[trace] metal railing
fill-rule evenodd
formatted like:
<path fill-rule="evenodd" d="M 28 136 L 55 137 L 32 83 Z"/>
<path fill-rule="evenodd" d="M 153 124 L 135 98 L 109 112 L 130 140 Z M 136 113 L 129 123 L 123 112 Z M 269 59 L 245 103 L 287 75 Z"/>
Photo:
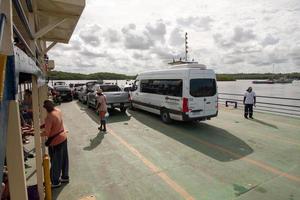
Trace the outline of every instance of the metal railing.
<path fill-rule="evenodd" d="M 279 97 L 273 96 L 256 96 L 256 107 L 253 108 L 258 111 L 271 113 L 284 115 L 300 117 L 300 99 L 296 98 Z M 219 102 L 225 104 L 229 102 L 229 103 L 236 102 L 238 108 L 243 108 L 243 101 L 244 95 L 240 94 L 224 93 L 219 93 Z"/>

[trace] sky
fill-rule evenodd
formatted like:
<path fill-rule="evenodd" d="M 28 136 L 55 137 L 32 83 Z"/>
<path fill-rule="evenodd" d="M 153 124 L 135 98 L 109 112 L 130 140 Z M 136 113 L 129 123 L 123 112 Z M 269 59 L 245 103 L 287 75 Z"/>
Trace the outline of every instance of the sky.
<path fill-rule="evenodd" d="M 80 73 L 111 72 L 132 75 L 145 71 L 163 69 L 169 67 L 167 63 L 184 56 L 184 34 L 188 32 L 188 57 L 220 73 L 277 73 L 300 72 L 300 0 L 188 0 L 97 0 L 86 0 L 86 6 L 73 34 L 69 44 L 57 44 L 49 53 L 50 59 L 55 59 L 55 70 Z"/>

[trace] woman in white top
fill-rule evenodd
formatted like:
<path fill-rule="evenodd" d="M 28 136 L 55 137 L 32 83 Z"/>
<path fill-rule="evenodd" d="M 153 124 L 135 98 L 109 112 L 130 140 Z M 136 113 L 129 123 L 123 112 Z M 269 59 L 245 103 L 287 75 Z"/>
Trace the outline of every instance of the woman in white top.
<path fill-rule="evenodd" d="M 252 91 L 252 87 L 249 87 L 244 95 L 244 99 L 243 102 L 245 106 L 244 115 L 245 118 L 248 119 L 248 114 L 250 118 L 253 119 L 253 104 L 255 107 L 256 100 L 256 96 L 255 92 Z"/>

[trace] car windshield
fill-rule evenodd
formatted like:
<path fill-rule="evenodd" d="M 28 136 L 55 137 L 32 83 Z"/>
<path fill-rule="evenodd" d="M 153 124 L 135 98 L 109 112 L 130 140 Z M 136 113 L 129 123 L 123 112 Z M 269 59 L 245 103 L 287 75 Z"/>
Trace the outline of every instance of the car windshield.
<path fill-rule="evenodd" d="M 121 89 L 116 85 L 102 85 L 101 88 L 103 92 L 112 92 L 121 91 Z"/>
<path fill-rule="evenodd" d="M 56 87 L 55 90 L 60 91 L 68 91 L 72 90 L 68 87 L 64 86 L 58 86 L 60 87 Z"/>
<path fill-rule="evenodd" d="M 190 82 L 190 92 L 191 96 L 195 97 L 199 97 L 214 96 L 216 93 L 216 83 L 215 79 L 191 79 Z"/>

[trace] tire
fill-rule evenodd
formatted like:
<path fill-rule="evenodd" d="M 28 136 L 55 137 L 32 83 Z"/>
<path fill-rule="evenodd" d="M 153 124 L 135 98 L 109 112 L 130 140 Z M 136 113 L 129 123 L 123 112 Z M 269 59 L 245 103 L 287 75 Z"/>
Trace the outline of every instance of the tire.
<path fill-rule="evenodd" d="M 125 107 L 120 107 L 120 111 L 123 113 L 125 113 L 127 108 Z"/>
<path fill-rule="evenodd" d="M 169 124 L 172 122 L 172 119 L 171 119 L 168 111 L 164 109 L 162 110 L 161 111 L 161 119 L 164 123 Z"/>

